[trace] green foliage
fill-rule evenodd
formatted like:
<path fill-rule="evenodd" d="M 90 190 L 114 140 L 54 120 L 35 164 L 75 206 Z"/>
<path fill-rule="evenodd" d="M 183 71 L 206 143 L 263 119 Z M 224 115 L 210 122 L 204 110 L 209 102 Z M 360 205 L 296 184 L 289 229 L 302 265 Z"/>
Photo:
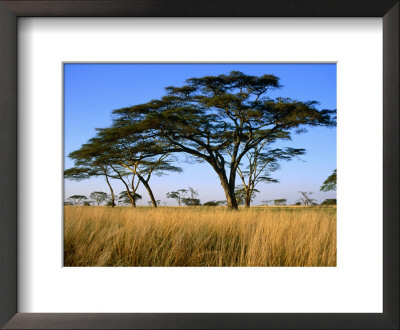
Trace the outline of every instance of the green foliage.
<path fill-rule="evenodd" d="M 66 199 L 74 205 L 78 205 L 82 202 L 88 199 L 86 196 L 82 195 L 74 195 L 67 198 L 69 199 Z"/>
<path fill-rule="evenodd" d="M 205 203 L 203 203 L 203 206 L 219 206 L 219 204 L 215 201 L 209 201 Z"/>
<path fill-rule="evenodd" d="M 121 191 L 118 197 L 118 199 L 119 203 L 124 204 L 131 204 L 131 199 L 129 197 L 127 192 L 125 191 Z M 142 196 L 140 194 L 136 193 L 133 195 L 131 192 L 131 196 L 134 196 L 135 201 L 142 199 Z"/>
<path fill-rule="evenodd" d="M 201 203 L 200 199 L 194 198 L 183 198 L 182 201 L 183 204 L 187 206 L 197 206 L 201 205 Z"/>
<path fill-rule="evenodd" d="M 98 191 L 94 191 L 96 192 L 93 192 L 89 195 L 91 199 L 93 199 L 97 204 L 98 205 L 102 204 L 103 202 L 107 200 L 108 196 L 108 194 L 104 192 Z"/>
<path fill-rule="evenodd" d="M 198 194 L 198 192 L 191 187 L 188 187 L 187 192 L 186 190 L 185 196 L 186 197 L 182 198 L 182 203 L 187 206 L 197 206 L 201 205 L 201 203 L 200 199 L 197 198 Z"/>
<path fill-rule="evenodd" d="M 226 204 L 226 201 L 218 201 L 212 200 L 214 201 L 209 201 L 203 204 L 203 206 L 220 206 Z"/>
<path fill-rule="evenodd" d="M 246 189 L 242 186 L 236 186 L 235 191 L 235 195 L 238 205 L 244 205 L 246 200 L 246 193 L 247 195 Z M 253 189 L 250 199 L 252 201 L 255 197 L 258 192 L 259 194 L 259 190 L 255 189 Z"/>
<path fill-rule="evenodd" d="M 335 169 L 331 175 L 324 181 L 322 186 L 320 187 L 320 191 L 328 192 L 329 191 L 334 191 L 336 190 L 337 178 L 337 170 Z"/>
<path fill-rule="evenodd" d="M 195 198 L 198 196 L 198 192 L 193 189 L 193 188 L 189 187 L 188 189 L 180 189 L 176 191 L 171 191 L 166 194 L 167 198 L 171 198 L 176 200 L 177 202 L 180 207 L 182 203 L 187 206 L 196 206 L 201 205 L 200 199 Z"/>
<path fill-rule="evenodd" d="M 320 204 L 323 205 L 337 205 L 337 200 L 335 199 L 326 199 Z"/>
<path fill-rule="evenodd" d="M 274 205 L 278 206 L 282 205 L 286 205 L 287 199 L 281 198 L 283 199 L 275 199 L 274 201 Z"/>
<path fill-rule="evenodd" d="M 186 189 L 180 189 L 176 191 L 167 192 L 166 196 L 168 197 L 166 198 L 171 198 L 176 200 L 178 204 L 178 206 L 181 206 L 182 200 L 184 197 L 185 199 L 186 193 L 189 191 Z"/>
<path fill-rule="evenodd" d="M 90 177 L 92 172 L 92 169 L 89 167 L 72 167 L 74 168 L 66 169 L 64 172 L 64 178 L 72 180 L 78 181 L 91 178 Z"/>

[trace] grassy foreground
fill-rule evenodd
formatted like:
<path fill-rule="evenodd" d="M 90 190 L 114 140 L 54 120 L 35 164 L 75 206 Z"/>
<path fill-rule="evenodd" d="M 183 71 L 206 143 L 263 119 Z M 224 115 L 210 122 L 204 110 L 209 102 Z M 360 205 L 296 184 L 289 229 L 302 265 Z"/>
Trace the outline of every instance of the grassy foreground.
<path fill-rule="evenodd" d="M 71 266 L 336 266 L 336 207 L 321 208 L 317 207 L 272 207 L 241 209 L 237 212 L 220 207 L 198 208 L 180 207 L 182 208 L 162 207 L 155 209 L 148 207 L 120 207 L 114 208 L 65 206 L 64 229 L 64 266 Z"/>

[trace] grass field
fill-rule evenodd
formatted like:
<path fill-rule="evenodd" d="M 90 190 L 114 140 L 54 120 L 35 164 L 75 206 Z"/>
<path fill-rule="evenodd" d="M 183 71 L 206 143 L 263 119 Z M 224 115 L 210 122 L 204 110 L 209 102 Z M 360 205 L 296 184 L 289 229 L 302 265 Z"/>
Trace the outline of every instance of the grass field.
<path fill-rule="evenodd" d="M 71 266 L 331 266 L 336 266 L 336 207 L 255 207 L 248 209 L 241 209 L 237 212 L 221 207 L 180 207 L 162 207 L 155 209 L 148 207 L 118 207 L 113 209 L 108 207 L 93 207 L 65 206 L 64 229 L 64 266 Z"/>

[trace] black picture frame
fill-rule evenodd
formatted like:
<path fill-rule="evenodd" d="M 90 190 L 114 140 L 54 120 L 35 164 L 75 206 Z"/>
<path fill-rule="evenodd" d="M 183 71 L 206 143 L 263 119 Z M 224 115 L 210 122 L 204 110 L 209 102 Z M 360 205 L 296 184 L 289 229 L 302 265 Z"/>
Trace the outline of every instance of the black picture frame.
<path fill-rule="evenodd" d="M 399 329 L 399 140 L 399 17 L 400 11 L 399 0 L 140 0 L 38 1 L 1 0 L 0 5 L 0 281 L 0 326 L 17 329 L 29 328 L 42 329 L 80 328 L 91 329 L 182 329 L 358 329 Z M 42 314 L 18 313 L 17 306 L 17 140 L 17 17 L 84 17 L 88 16 L 137 17 L 383 17 L 383 99 L 384 149 L 383 170 L 383 232 L 384 236 L 383 257 L 383 303 L 383 313 L 309 313 L 221 314 L 217 313 L 169 314 L 142 313 L 138 314 L 102 314 L 72 313 Z"/>

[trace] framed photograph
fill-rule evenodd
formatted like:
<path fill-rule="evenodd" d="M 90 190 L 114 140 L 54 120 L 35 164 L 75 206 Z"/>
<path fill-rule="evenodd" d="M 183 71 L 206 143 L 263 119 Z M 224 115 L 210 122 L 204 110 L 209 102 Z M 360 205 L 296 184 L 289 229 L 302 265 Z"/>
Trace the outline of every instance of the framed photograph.
<path fill-rule="evenodd" d="M 335 328 L 399 328 L 398 248 L 399 244 L 399 1 L 146 1 L 0 1 L 0 26 L 1 152 L 1 283 L 0 324 L 6 328 L 264 328 L 276 329 Z"/>

